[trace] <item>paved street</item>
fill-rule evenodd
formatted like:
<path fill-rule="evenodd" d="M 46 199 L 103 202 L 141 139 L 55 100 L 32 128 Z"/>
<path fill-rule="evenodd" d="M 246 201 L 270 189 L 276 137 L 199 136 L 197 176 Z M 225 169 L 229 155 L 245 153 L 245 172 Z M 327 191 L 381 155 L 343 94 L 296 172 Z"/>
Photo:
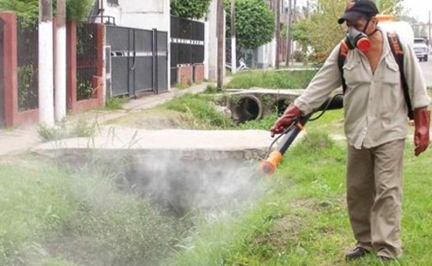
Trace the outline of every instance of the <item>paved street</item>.
<path fill-rule="evenodd" d="M 428 87 L 432 87 L 432 56 L 430 56 L 430 58 L 428 62 L 420 62 L 426 82 L 426 83 Z"/>

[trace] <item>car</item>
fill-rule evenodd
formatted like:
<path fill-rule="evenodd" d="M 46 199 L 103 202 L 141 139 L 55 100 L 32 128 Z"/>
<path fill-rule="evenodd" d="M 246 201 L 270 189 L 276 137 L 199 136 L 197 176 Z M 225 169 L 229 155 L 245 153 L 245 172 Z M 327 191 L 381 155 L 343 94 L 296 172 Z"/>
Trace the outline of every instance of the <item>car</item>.
<path fill-rule="evenodd" d="M 428 61 L 429 54 L 430 52 L 430 48 L 428 40 L 425 38 L 414 38 L 414 41 L 413 48 L 417 57 L 420 61 Z"/>

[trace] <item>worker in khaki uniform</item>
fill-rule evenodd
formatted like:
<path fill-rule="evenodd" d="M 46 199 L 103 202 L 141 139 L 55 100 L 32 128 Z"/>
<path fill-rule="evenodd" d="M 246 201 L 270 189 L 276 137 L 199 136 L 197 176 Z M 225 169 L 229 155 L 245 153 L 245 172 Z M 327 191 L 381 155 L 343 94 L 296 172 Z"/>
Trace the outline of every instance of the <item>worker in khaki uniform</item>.
<path fill-rule="evenodd" d="M 386 34 L 378 25 L 376 15 L 379 13 L 373 1 L 360 0 L 349 3 L 342 17 L 338 20 L 339 24 L 346 23 L 348 30 L 347 37 L 354 31 L 361 32 L 368 40 L 371 47 L 352 47 L 348 51 L 343 69 L 343 75 L 346 85 L 344 100 L 345 133 L 347 138 L 347 200 L 349 216 L 354 236 L 357 241 L 356 248 L 344 255 L 347 260 L 357 259 L 375 250 L 379 259 L 383 261 L 399 258 L 402 254 L 400 234 L 401 218 L 403 152 L 407 133 L 407 118 L 408 108 L 404 96 L 399 68 L 392 53 Z M 272 136 L 279 134 L 296 118 L 310 113 L 325 101 L 333 90 L 341 86 L 342 80 L 338 64 L 340 44 L 330 54 L 323 66 L 313 79 L 304 93 L 291 104 L 271 129 Z M 427 108 L 431 101 L 428 95 L 419 64 L 411 46 L 401 43 L 404 56 L 404 69 L 414 116 L 415 128 L 414 140 L 416 156 L 426 150 L 429 144 L 430 113 Z"/>

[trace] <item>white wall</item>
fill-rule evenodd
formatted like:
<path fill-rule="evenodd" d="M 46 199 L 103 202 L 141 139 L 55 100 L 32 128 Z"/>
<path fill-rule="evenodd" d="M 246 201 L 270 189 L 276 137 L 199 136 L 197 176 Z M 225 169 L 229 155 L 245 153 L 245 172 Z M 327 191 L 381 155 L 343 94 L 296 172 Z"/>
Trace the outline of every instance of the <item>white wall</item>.
<path fill-rule="evenodd" d="M 209 43 L 207 53 L 208 51 L 208 69 L 209 73 L 208 75 L 210 80 L 215 81 L 216 81 L 217 77 L 217 7 L 216 3 L 217 1 L 216 0 L 211 3 L 209 13 L 207 17 L 209 26 L 208 28 L 209 30 L 208 39 L 209 37 Z"/>
<path fill-rule="evenodd" d="M 170 65 L 170 41 L 171 37 L 170 32 L 170 0 L 119 0 L 118 5 L 108 4 L 107 0 L 103 0 L 104 16 L 111 16 L 115 18 L 115 22 L 117 26 L 136 28 L 150 30 L 155 28 L 159 31 L 164 31 L 168 32 L 167 44 L 168 50 L 168 64 L 167 68 L 168 78 L 167 84 L 170 91 L 170 80 L 171 76 Z"/>
<path fill-rule="evenodd" d="M 156 28 L 161 31 L 168 31 L 170 27 L 170 0 L 119 0 L 119 5 L 108 4 L 106 0 L 104 0 L 104 16 L 111 16 L 115 17 L 117 25 L 121 26 L 145 29 L 149 29 Z"/>

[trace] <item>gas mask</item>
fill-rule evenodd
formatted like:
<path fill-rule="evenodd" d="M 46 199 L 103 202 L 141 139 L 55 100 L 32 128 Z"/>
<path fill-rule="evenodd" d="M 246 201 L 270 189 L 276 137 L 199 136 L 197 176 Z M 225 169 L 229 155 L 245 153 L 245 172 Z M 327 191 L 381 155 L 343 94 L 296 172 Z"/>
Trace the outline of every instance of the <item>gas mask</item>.
<path fill-rule="evenodd" d="M 345 39 L 345 43 L 346 43 L 348 48 L 350 49 L 354 49 L 356 48 L 363 52 L 367 52 L 370 48 L 371 47 L 371 43 L 366 34 L 360 31 L 353 27 L 350 27 L 346 35 Z"/>

